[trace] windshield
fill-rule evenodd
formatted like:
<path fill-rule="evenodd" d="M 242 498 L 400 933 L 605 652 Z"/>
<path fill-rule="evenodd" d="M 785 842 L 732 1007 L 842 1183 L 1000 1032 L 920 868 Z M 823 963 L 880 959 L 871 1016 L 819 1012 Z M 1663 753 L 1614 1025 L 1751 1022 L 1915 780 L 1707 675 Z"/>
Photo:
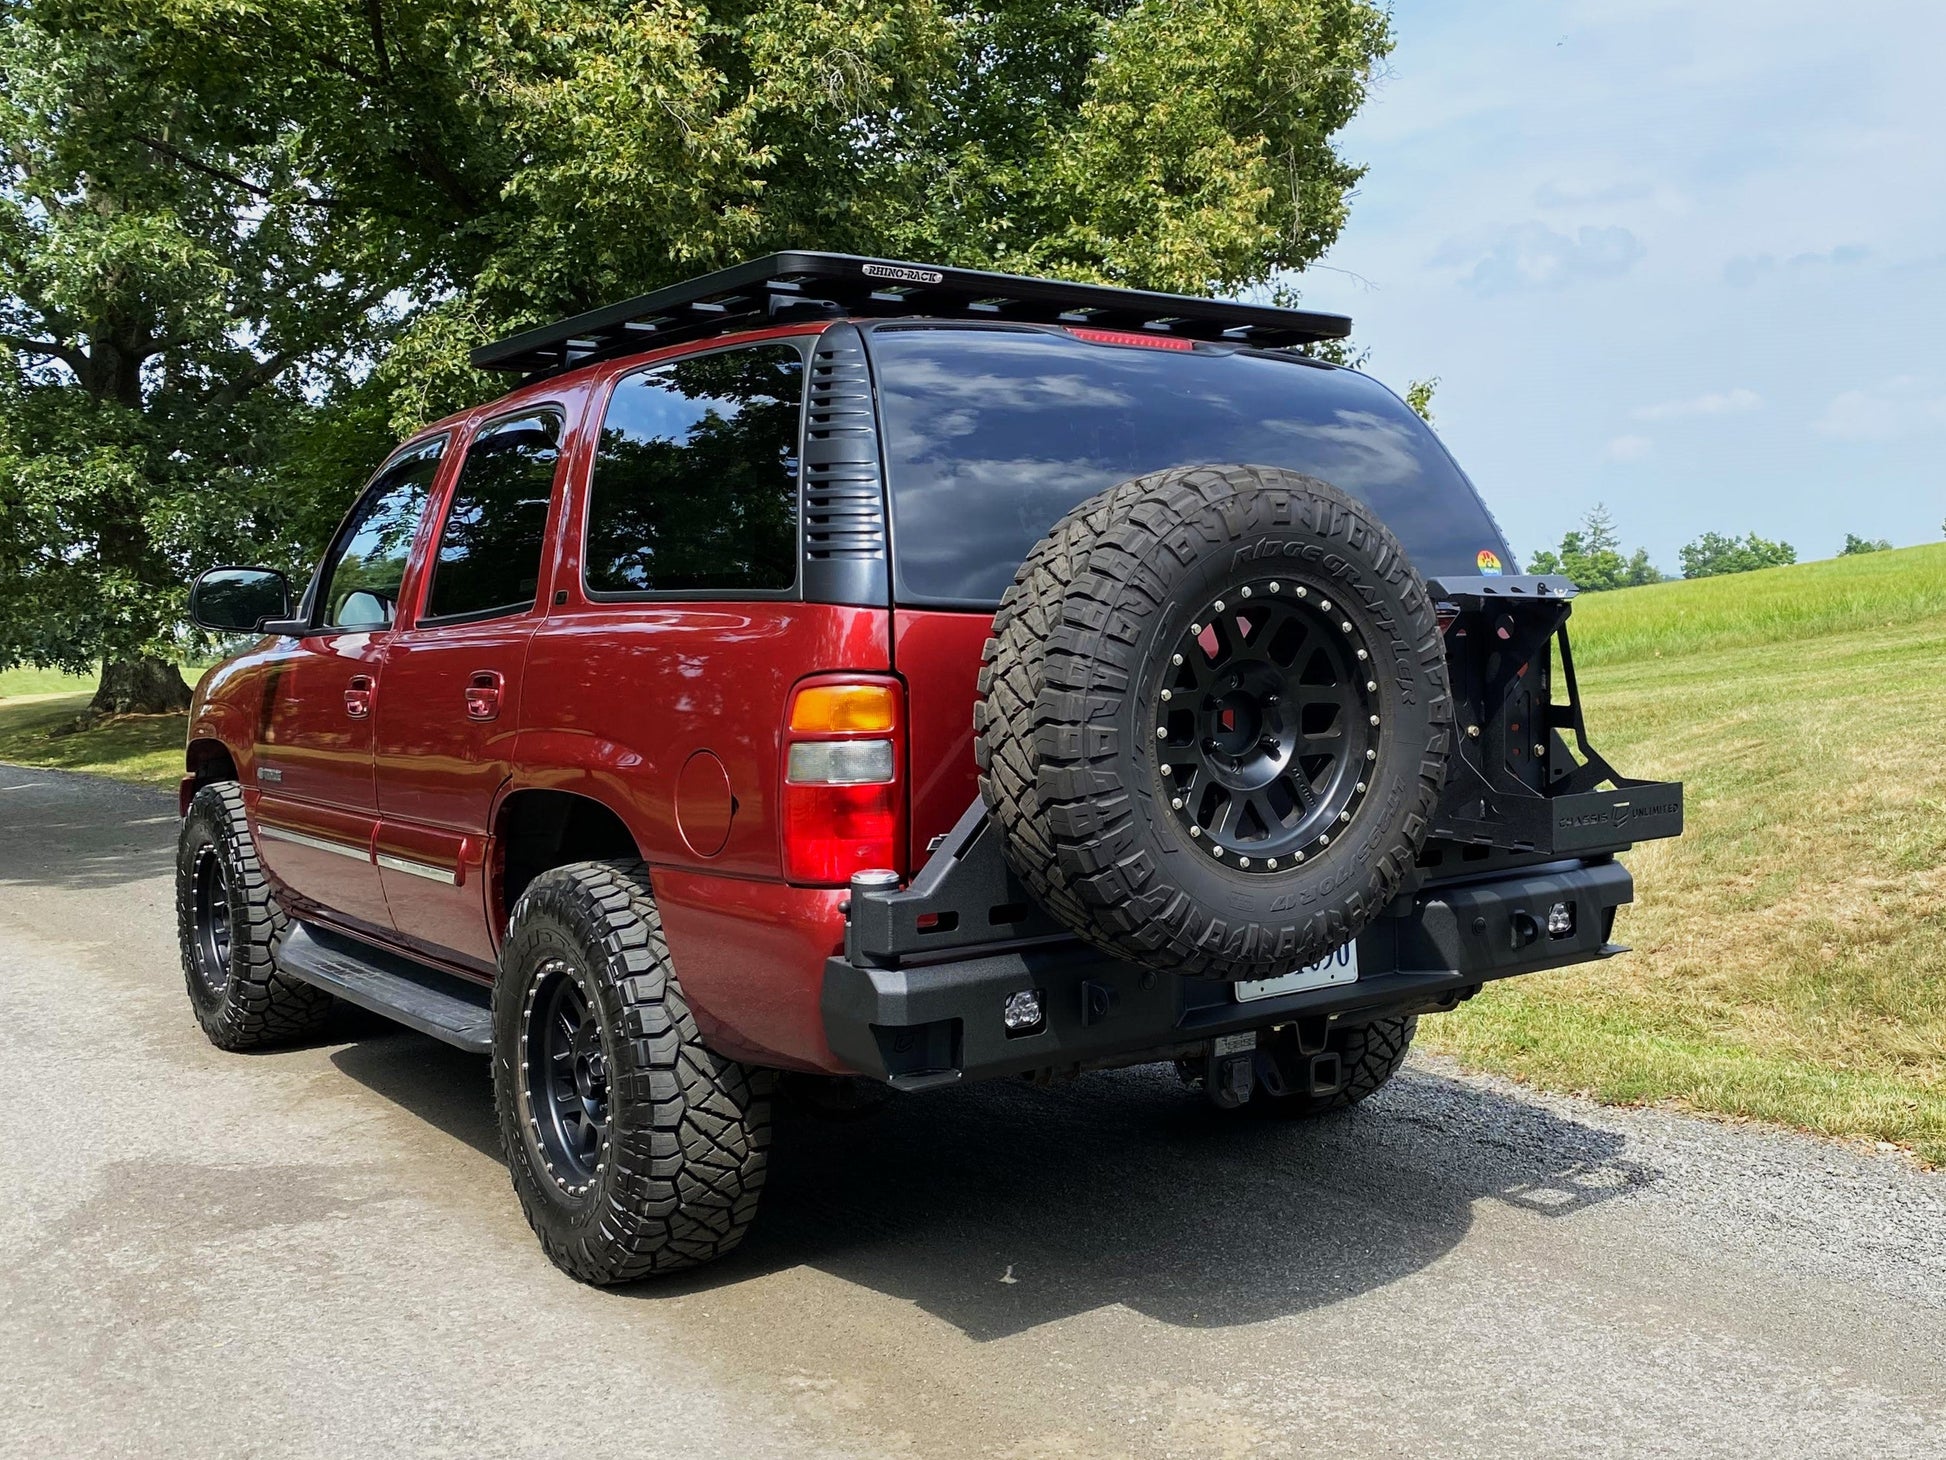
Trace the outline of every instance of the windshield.
<path fill-rule="evenodd" d="M 1032 545 L 1078 502 L 1135 475 L 1195 463 L 1241 463 L 1285 467 L 1323 479 L 1372 505 L 1425 576 L 1477 576 L 1483 550 L 1511 568 L 1510 550 L 1474 489 L 1423 422 L 1392 393 L 1367 376 L 1263 353 L 1103 346 L 1052 331 L 921 325 L 880 325 L 868 333 L 879 394 L 892 513 L 895 597 L 900 603 L 988 609 L 996 604 Z"/>

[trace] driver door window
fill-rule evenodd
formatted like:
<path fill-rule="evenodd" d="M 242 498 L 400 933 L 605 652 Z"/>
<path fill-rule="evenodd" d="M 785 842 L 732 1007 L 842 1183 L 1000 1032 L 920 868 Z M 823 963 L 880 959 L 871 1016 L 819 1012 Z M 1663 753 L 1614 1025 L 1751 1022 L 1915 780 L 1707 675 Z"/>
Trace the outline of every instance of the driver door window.
<path fill-rule="evenodd" d="M 442 443 L 436 442 L 393 465 L 367 495 L 341 539 L 337 559 L 328 566 L 321 580 L 319 629 L 323 631 L 383 631 L 393 626 L 408 559 L 438 464 Z"/>

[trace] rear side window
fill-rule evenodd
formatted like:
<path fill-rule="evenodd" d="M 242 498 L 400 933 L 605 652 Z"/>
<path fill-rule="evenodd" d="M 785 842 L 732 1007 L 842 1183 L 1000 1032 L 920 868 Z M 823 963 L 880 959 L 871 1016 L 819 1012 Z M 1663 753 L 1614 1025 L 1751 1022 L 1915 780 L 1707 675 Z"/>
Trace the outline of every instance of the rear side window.
<path fill-rule="evenodd" d="M 482 428 L 470 443 L 456 483 L 436 554 L 425 619 L 480 618 L 530 609 L 537 595 L 546 524 L 560 446 L 562 419 L 556 412 L 544 411 L 495 422 Z"/>
<path fill-rule="evenodd" d="M 968 608 L 994 606 L 1033 544 L 1075 504 L 1130 477 L 1176 466 L 1228 463 L 1280 466 L 1316 476 L 1369 503 L 1397 536 L 1422 574 L 1474 575 L 1482 549 L 1508 560 L 1508 548 L 1475 491 L 1424 423 L 1384 387 L 1368 377 L 1259 352 L 1185 351 L 1101 346 L 1050 331 L 880 326 L 867 334 L 879 391 L 893 519 L 895 592 L 901 602 Z"/>
<path fill-rule="evenodd" d="M 798 458 L 804 363 L 797 345 L 769 344 L 714 352 L 629 375 L 618 381 L 604 418 L 592 474 L 584 572 L 587 589 L 596 594 L 683 593 L 776 593 L 795 586 L 798 551 Z"/>
<path fill-rule="evenodd" d="M 320 577 L 321 627 L 334 630 L 381 630 L 391 628 L 412 543 L 419 526 L 444 445 L 443 438 L 416 449 L 388 465 L 370 486 L 341 533 L 338 549 Z"/>

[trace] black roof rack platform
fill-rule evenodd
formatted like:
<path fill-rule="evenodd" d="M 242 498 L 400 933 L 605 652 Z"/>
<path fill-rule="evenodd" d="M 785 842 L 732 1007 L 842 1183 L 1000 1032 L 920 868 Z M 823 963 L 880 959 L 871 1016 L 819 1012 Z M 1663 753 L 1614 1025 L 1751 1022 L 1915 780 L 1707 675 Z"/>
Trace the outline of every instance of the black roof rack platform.
<path fill-rule="evenodd" d="M 1347 317 L 1259 305 L 812 251 L 785 251 L 477 347 L 470 357 L 478 368 L 528 373 L 560 371 L 598 359 L 744 328 L 800 305 L 856 317 L 950 317 L 1085 326 L 1278 348 L 1344 338 L 1351 328 Z"/>

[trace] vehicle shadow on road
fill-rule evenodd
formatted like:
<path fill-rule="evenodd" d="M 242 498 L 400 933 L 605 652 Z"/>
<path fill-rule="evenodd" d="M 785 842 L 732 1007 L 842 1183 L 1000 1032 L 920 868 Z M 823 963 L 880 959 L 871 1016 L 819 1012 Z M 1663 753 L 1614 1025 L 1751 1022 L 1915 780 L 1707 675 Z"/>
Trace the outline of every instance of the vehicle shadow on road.
<path fill-rule="evenodd" d="M 1369 1292 L 1422 1270 L 1452 1250 L 1472 1227 L 1476 1203 L 1490 1199 L 1549 1217 L 1568 1217 L 1658 1177 L 1625 1154 L 1626 1139 L 1479 1085 L 1412 1067 L 1358 1110 L 1305 1123 L 1216 1110 L 1181 1088 L 1166 1068 L 1102 1073 L 1053 1090 L 1001 1083 L 897 1099 L 866 1119 L 831 1123 L 781 1104 L 762 1213 L 740 1251 L 710 1269 L 617 1291 L 641 1299 L 725 1289 L 805 1265 L 914 1304 L 983 1342 L 1115 1303 L 1178 1326 L 1226 1326 L 1283 1317 Z M 340 1070 L 478 1151 L 500 1158 L 483 1061 L 411 1036 L 364 1039 L 331 1055 Z"/>
<path fill-rule="evenodd" d="M 1624 1138 L 1561 1118 L 1539 1107 L 1437 1074 L 1409 1072 L 1360 1110 L 1307 1123 L 1221 1112 L 1183 1091 L 1166 1069 L 1098 1074 L 1057 1090 L 996 1086 L 904 1099 L 868 1122 L 837 1126 L 785 1113 L 779 1127 L 763 1217 L 729 1265 L 688 1281 L 698 1288 L 736 1281 L 744 1273 L 805 1264 L 914 1303 L 981 1341 L 998 1338 L 1114 1303 L 1174 1325 L 1215 1327 L 1278 1318 L 1365 1293 L 1421 1270 L 1451 1250 L 1472 1226 L 1474 1204 L 1485 1197 L 1562 1217 L 1654 1180 L 1655 1173 L 1623 1156 Z"/>

